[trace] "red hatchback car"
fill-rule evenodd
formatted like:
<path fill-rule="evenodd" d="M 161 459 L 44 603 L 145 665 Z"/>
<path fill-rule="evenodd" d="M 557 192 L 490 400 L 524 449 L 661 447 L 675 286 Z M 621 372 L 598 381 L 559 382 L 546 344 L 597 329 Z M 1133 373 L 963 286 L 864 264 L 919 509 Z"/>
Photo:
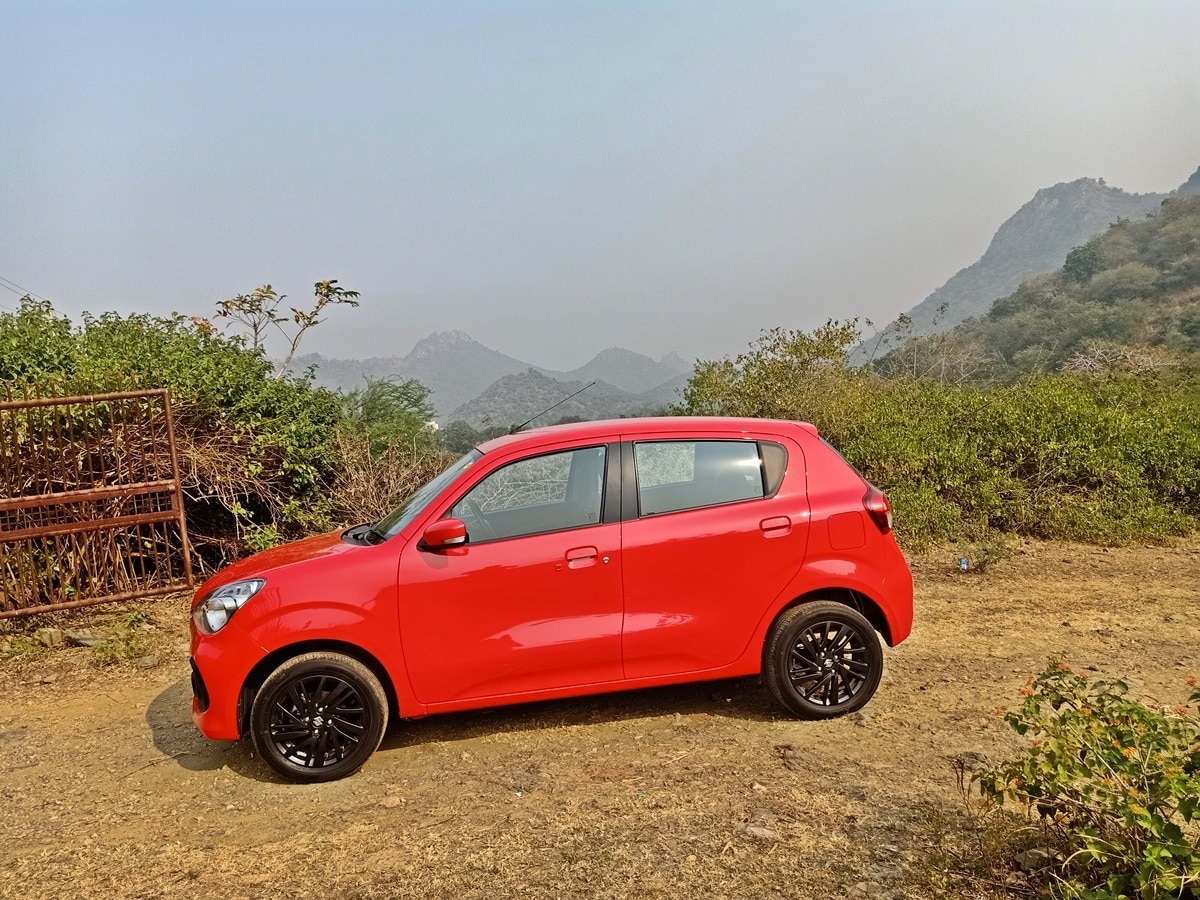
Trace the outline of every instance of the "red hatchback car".
<path fill-rule="evenodd" d="M 760 673 L 776 698 L 792 715 L 819 720 L 857 710 L 869 700 L 880 680 L 883 658 L 879 635 L 893 647 L 911 631 L 913 592 L 910 572 L 892 534 L 889 504 L 808 424 L 782 421 L 683 417 L 615 420 L 535 429 L 491 440 L 461 458 L 378 522 L 289 544 L 237 562 L 202 585 L 193 603 L 191 656 L 195 722 L 210 739 L 236 739 L 249 734 L 259 754 L 279 774 L 298 781 L 327 781 L 354 773 L 378 747 L 390 717 L 418 717 L 441 712 Z"/>

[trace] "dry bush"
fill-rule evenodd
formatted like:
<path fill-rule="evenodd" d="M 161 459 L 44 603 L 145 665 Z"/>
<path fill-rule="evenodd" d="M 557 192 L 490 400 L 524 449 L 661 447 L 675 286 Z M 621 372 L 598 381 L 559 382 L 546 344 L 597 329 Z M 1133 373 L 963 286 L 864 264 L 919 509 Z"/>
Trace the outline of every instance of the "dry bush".
<path fill-rule="evenodd" d="M 343 432 L 337 436 L 336 445 L 340 460 L 333 486 L 334 518 L 344 523 L 376 521 L 453 462 L 453 456 L 438 451 L 418 449 L 394 444 L 388 446 L 380 453 L 372 454 L 368 435 Z"/>

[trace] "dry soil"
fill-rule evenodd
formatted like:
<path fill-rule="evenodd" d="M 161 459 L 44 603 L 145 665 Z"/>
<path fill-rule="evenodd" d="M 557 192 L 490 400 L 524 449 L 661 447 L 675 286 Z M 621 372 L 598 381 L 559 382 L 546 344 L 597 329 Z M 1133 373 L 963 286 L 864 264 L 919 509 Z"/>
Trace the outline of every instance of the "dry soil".
<path fill-rule="evenodd" d="M 804 723 L 781 716 L 757 680 L 717 682 L 401 722 L 359 774 L 338 783 L 303 787 L 279 782 L 244 744 L 210 742 L 196 732 L 190 718 L 185 597 L 61 618 L 60 628 L 103 632 L 138 608 L 150 615 L 149 658 L 103 667 L 89 648 L 61 649 L 16 659 L 14 632 L 0 658 L 0 897 L 688 897 L 1016 897 L 1028 891 L 1002 864 L 980 866 L 977 826 L 956 786 L 955 761 L 999 760 L 1022 744 L 998 715 L 1052 655 L 1093 674 L 1125 677 L 1140 696 L 1166 705 L 1183 702 L 1187 677 L 1200 674 L 1199 541 L 1169 547 L 1113 549 L 1029 542 L 983 574 L 957 572 L 952 547 L 916 560 L 917 622 L 911 639 L 887 654 L 887 672 L 877 695 L 863 713 L 828 723 Z"/>

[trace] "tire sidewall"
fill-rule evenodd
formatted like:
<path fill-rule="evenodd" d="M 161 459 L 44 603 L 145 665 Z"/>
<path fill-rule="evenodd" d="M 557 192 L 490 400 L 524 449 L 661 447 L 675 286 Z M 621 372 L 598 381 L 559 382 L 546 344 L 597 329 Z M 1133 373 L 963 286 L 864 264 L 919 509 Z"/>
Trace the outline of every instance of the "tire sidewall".
<path fill-rule="evenodd" d="M 362 767 L 381 742 L 387 723 L 388 708 L 385 694 L 374 672 L 357 660 L 337 653 L 307 653 L 284 662 L 268 677 L 256 694 L 251 708 L 250 734 L 255 750 L 265 763 L 278 774 L 291 781 L 313 783 L 337 780 L 352 774 Z M 335 676 L 352 685 L 368 712 L 366 727 L 357 747 L 342 760 L 327 766 L 309 767 L 298 765 L 280 754 L 269 734 L 274 705 L 296 680 L 322 674 Z"/>
<path fill-rule="evenodd" d="M 804 719 L 829 719 L 855 712 L 865 706 L 877 689 L 883 673 L 883 652 L 879 638 L 870 622 L 860 613 L 851 607 L 833 601 L 814 601 L 787 610 L 779 617 L 769 634 L 764 670 L 764 676 L 776 700 L 791 713 Z M 807 700 L 796 688 L 789 675 L 790 655 L 800 634 L 816 621 L 834 621 L 854 627 L 866 647 L 869 670 L 863 684 L 851 699 L 835 706 L 818 705 Z"/>

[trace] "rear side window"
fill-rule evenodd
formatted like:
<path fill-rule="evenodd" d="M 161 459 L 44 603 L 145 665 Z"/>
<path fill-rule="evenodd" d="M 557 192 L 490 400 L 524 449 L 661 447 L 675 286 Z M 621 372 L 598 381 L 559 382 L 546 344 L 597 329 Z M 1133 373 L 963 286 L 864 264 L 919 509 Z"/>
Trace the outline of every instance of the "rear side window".
<path fill-rule="evenodd" d="M 759 444 L 752 441 L 664 441 L 635 443 L 634 450 L 640 516 L 651 515 L 761 498 L 768 494 Z"/>

